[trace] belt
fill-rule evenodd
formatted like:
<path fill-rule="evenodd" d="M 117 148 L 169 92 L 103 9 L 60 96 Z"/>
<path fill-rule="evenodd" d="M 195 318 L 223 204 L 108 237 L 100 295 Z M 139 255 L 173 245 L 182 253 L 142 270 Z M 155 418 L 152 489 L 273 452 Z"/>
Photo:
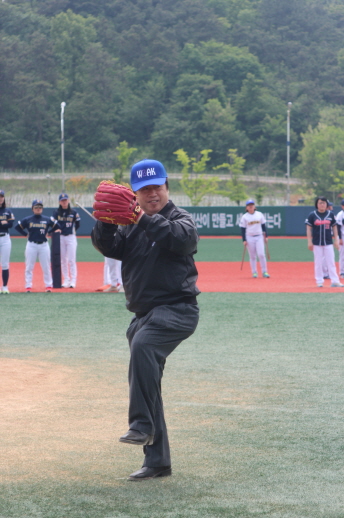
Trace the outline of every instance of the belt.
<path fill-rule="evenodd" d="M 47 241 L 42 242 L 32 241 L 28 240 L 32 243 L 37 244 L 41 245 L 39 244 L 43 244 Z"/>
<path fill-rule="evenodd" d="M 180 299 L 175 301 L 172 305 L 180 303 L 184 303 L 188 304 L 197 305 L 197 300 L 196 296 L 188 296 L 190 297 L 185 296 Z M 135 316 L 138 318 L 142 318 L 146 316 L 149 312 L 143 312 L 141 313 L 135 313 Z"/>
<path fill-rule="evenodd" d="M 9 233 L 0 233 L 0 237 L 3 237 L 7 235 Z"/>

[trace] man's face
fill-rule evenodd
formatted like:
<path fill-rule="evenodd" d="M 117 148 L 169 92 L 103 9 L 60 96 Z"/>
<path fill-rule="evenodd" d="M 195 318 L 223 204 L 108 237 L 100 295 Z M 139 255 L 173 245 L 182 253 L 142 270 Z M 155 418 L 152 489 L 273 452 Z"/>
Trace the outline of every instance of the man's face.
<path fill-rule="evenodd" d="M 136 193 L 137 199 L 141 207 L 147 215 L 151 216 L 161 211 L 164 206 L 168 203 L 169 199 L 169 192 L 165 184 L 161 185 L 149 185 L 140 189 Z"/>
<path fill-rule="evenodd" d="M 41 205 L 37 205 L 33 207 L 33 211 L 35 215 L 41 215 L 43 210 L 43 207 Z"/>
<path fill-rule="evenodd" d="M 317 208 L 320 213 L 324 213 L 327 209 L 327 202 L 322 200 L 318 200 L 317 207 Z"/>
<path fill-rule="evenodd" d="M 251 204 L 247 205 L 247 211 L 251 214 L 253 214 L 255 210 L 255 206 L 254 204 Z"/>

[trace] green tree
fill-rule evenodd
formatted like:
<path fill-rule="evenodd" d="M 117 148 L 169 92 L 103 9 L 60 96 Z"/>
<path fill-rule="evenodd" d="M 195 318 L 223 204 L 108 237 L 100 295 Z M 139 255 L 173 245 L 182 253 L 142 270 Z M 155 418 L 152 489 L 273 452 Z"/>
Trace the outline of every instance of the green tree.
<path fill-rule="evenodd" d="M 164 160 L 169 160 L 171 155 L 178 149 L 184 148 L 188 154 L 196 155 L 202 144 L 205 130 L 203 119 L 207 102 L 211 99 L 217 99 L 222 106 L 226 106 L 226 97 L 224 87 L 222 81 L 216 81 L 210 75 L 188 74 L 181 74 L 172 93 L 171 101 L 167 109 L 156 121 L 151 140 L 155 155 Z"/>
<path fill-rule="evenodd" d="M 207 75 L 212 77 L 216 80 L 221 80 L 225 86 L 227 94 L 234 93 L 240 90 L 243 82 L 249 73 L 258 78 L 263 77 L 263 68 L 256 57 L 245 48 L 240 48 L 212 40 L 207 42 L 202 42 L 198 45 L 187 43 L 180 54 L 180 61 L 182 70 L 187 70 L 191 73 Z"/>
<path fill-rule="evenodd" d="M 124 172 L 128 170 L 129 166 L 129 160 L 132 155 L 137 149 L 133 147 L 129 147 L 127 141 L 122 141 L 116 148 L 117 153 L 118 151 L 117 159 L 119 163 L 119 167 L 115 168 L 113 172 L 114 172 L 114 179 L 117 184 L 121 184 L 123 181 L 123 176 Z"/>
<path fill-rule="evenodd" d="M 189 158 L 188 154 L 182 149 L 180 149 L 173 153 L 178 156 L 176 160 L 182 164 L 182 179 L 180 183 L 184 192 L 190 199 L 192 205 L 195 206 L 200 204 L 204 196 L 215 193 L 218 186 L 218 177 L 210 178 L 205 178 L 202 173 L 205 171 L 206 165 L 210 159 L 209 155 L 212 150 L 202 150 L 200 153 L 201 157 L 197 162 L 197 158 Z M 189 172 L 190 164 L 192 169 L 191 173 Z"/>
<path fill-rule="evenodd" d="M 265 194 L 266 192 L 266 188 L 262 186 L 259 187 L 258 186 L 254 192 L 255 199 L 257 203 L 257 205 L 261 205 Z"/>
<path fill-rule="evenodd" d="M 96 40 L 96 31 L 94 27 L 95 18 L 91 17 L 85 18 L 76 14 L 70 8 L 65 13 L 63 12 L 57 15 L 52 19 L 51 30 L 51 35 L 58 64 L 59 78 L 59 91 L 66 101 L 68 101 L 77 88 L 78 69 L 82 62 L 86 51 L 90 44 Z"/>
<path fill-rule="evenodd" d="M 309 128 L 307 132 L 302 135 L 304 146 L 300 153 L 300 157 L 301 163 L 298 168 L 298 172 L 306 181 L 308 187 L 314 188 L 316 195 L 332 196 L 336 178 L 338 177 L 338 172 L 344 170 L 344 149 L 343 145 L 344 139 L 344 129 L 332 126 L 319 125 L 316 129 Z"/>
<path fill-rule="evenodd" d="M 250 147 L 246 158 L 251 161 L 260 162 L 266 161 L 271 151 L 276 150 L 279 154 L 277 161 L 282 160 L 282 152 L 284 159 L 285 149 L 285 121 L 286 115 L 285 104 L 265 86 L 262 80 L 249 73 L 243 82 L 243 86 L 236 96 L 234 105 L 237 115 L 238 127 L 245 132 L 250 141 Z"/>
<path fill-rule="evenodd" d="M 246 160 L 243 158 L 237 155 L 237 149 L 229 149 L 228 153 L 229 159 L 229 163 L 224 163 L 214 168 L 215 170 L 222 169 L 227 169 L 231 176 L 231 179 L 226 182 L 225 190 L 216 191 L 220 194 L 228 197 L 232 200 L 236 202 L 239 207 L 241 201 L 247 197 L 246 192 L 246 188 L 244 184 L 240 180 L 240 176 L 242 175 Z"/>
<path fill-rule="evenodd" d="M 245 132 L 237 129 L 236 120 L 236 115 L 235 111 L 229 102 L 224 107 L 218 99 L 209 99 L 205 105 L 202 120 L 202 131 L 200 140 L 203 146 L 208 146 L 213 150 L 212 155 L 212 164 L 216 165 L 222 162 L 226 159 L 229 145 L 233 148 L 237 148 L 240 154 L 247 154 L 250 143 Z"/>
<path fill-rule="evenodd" d="M 344 188 L 344 171 L 337 171 L 337 174 L 335 175 L 332 174 L 331 177 L 333 181 L 333 183 L 330 188 L 330 189 L 333 194 L 333 200 L 337 197 L 341 199 L 343 198 Z"/>

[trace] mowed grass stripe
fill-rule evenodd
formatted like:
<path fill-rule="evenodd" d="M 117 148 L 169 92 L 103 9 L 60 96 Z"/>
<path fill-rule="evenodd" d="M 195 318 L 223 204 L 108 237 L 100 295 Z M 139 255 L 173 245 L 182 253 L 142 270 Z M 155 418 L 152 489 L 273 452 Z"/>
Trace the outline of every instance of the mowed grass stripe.
<path fill-rule="evenodd" d="M 118 437 L 127 428 L 127 367 L 129 356 L 125 333 L 130 317 L 121 300 L 114 297 L 105 303 L 103 294 L 73 294 L 66 297 L 58 293 L 47 302 L 47 294 L 37 294 L 28 301 L 28 294 L 10 294 L 2 308 L 2 329 L 0 341 L 0 365 L 16 362 L 16 384 L 11 392 L 2 384 L 2 426 L 0 515 L 10 518 L 34 517 L 57 518 L 156 518 L 167 517 L 294 518 L 342 518 L 344 509 L 343 482 L 342 410 L 344 401 L 343 344 L 337 326 L 329 323 L 335 309 L 332 294 L 323 294 L 320 308 L 318 294 L 203 294 L 199 297 L 201 316 L 198 331 L 168 358 L 163 379 L 163 394 L 171 443 L 174 475 L 170 478 L 137 484 L 126 482 L 126 476 L 142 464 L 142 449 L 119 444 Z M 9 372 L 1 370 L 2 380 Z"/>
<path fill-rule="evenodd" d="M 195 257 L 196 261 L 217 261 L 232 262 L 241 261 L 243 250 L 242 239 L 220 239 L 202 238 L 199 243 L 198 248 L 198 252 Z M 269 238 L 268 245 L 271 257 L 271 261 L 282 262 L 309 262 L 313 261 L 313 253 L 307 249 L 307 239 L 279 238 Z M 77 261 L 100 262 L 104 260 L 103 256 L 93 247 L 90 238 L 78 238 L 77 257 Z M 24 261 L 24 252 L 26 243 L 26 239 L 18 238 L 12 239 L 12 245 L 11 262 L 20 262 Z M 338 252 L 336 251 L 337 261 L 338 259 Z"/>

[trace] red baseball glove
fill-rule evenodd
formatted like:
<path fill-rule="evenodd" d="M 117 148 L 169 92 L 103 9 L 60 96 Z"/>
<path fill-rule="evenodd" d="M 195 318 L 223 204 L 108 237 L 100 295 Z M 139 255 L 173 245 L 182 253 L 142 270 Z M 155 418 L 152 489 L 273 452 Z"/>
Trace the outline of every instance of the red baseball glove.
<path fill-rule="evenodd" d="M 93 207 L 94 210 L 93 215 L 99 221 L 116 225 L 127 225 L 136 223 L 143 212 L 136 199 L 136 196 L 131 189 L 125 186 L 117 184 L 111 181 L 101 181 L 94 196 L 95 200 Z"/>

